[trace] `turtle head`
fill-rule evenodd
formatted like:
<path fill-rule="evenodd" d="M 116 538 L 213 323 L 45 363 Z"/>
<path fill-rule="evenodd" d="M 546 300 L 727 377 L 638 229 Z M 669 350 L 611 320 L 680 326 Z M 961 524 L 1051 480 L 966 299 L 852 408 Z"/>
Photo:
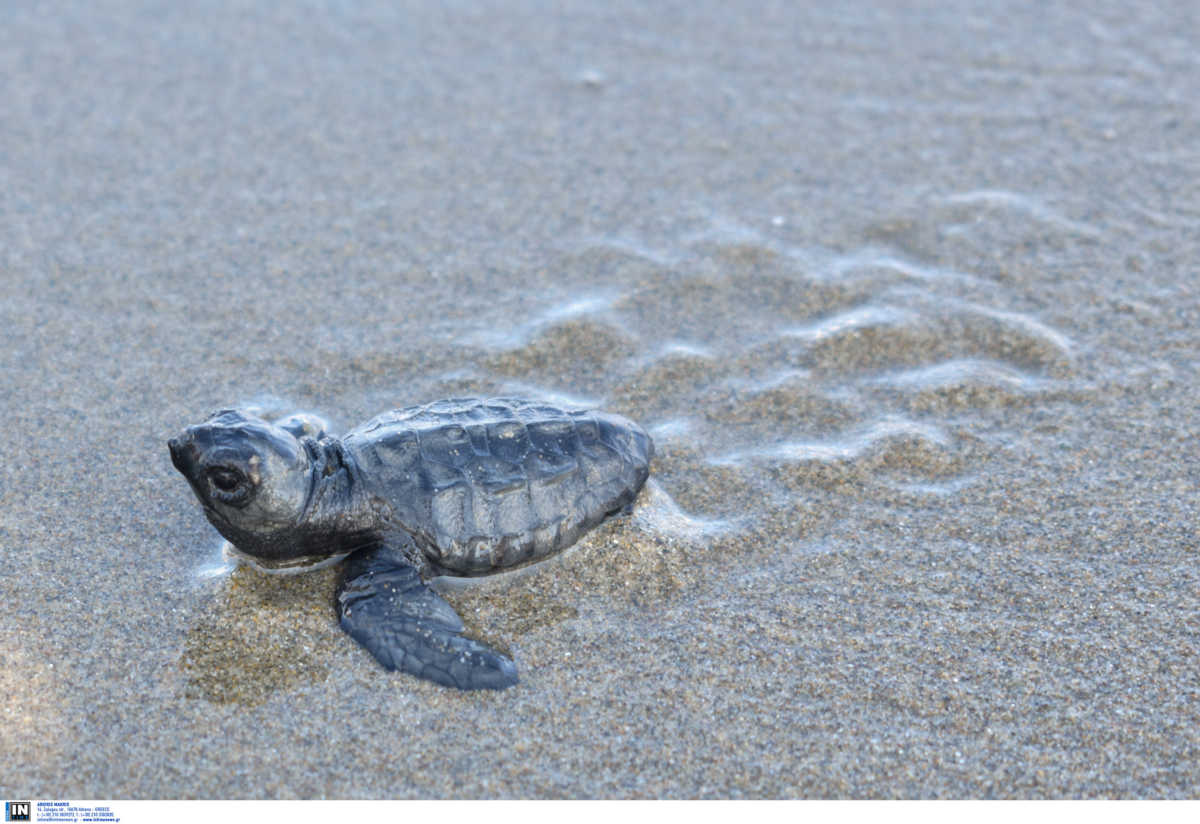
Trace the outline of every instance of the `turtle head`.
<path fill-rule="evenodd" d="M 173 464 L 188 480 L 212 524 L 240 550 L 252 555 L 260 554 L 255 550 L 261 545 L 268 554 L 274 554 L 277 542 L 274 537 L 293 528 L 302 517 L 313 481 L 310 455 L 304 444 L 289 431 L 243 411 L 226 409 L 216 412 L 202 423 L 188 427 L 177 437 L 168 441 Z"/>

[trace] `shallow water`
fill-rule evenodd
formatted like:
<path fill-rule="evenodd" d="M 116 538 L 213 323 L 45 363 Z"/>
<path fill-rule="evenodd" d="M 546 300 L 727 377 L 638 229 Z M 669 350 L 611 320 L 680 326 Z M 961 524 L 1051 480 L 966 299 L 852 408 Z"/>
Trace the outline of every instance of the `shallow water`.
<path fill-rule="evenodd" d="M 449 11 L 368 3 L 275 10 L 216 1 L 187 10 L 115 3 L 49 11 L 13 5 L 0 29 L 0 251 L 5 459 L 0 466 L 1 662 L 0 788 L 7 797 L 814 796 L 1195 796 L 1200 793 L 1200 591 L 1194 534 L 1198 201 L 1197 23 L 1189 5 L 1080 4 L 1049 10 L 1014 3 L 858 4 L 833 12 L 770 3 L 744 17 L 701 3 L 653 13 L 620 5 L 459 4 Z M 659 447 L 651 482 L 631 515 L 604 524 L 562 557 L 510 576 L 445 589 L 473 633 L 515 656 L 523 682 L 502 694 L 462 694 L 384 671 L 336 627 L 330 603 L 337 569 L 281 578 L 231 566 L 167 454 L 165 438 L 220 405 L 318 411 L 342 431 L 385 409 L 446 396 L 494 393 L 604 406 L 645 424 Z"/>

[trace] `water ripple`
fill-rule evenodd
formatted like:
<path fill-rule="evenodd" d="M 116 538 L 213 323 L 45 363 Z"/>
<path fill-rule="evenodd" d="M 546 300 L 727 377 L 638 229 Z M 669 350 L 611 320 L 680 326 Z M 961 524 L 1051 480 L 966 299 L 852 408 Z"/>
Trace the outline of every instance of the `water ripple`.
<path fill-rule="evenodd" d="M 646 491 L 634 514 L 634 524 L 650 533 L 664 535 L 691 544 L 703 544 L 733 528 L 734 523 L 731 519 L 698 517 L 685 512 L 659 484 L 652 479 L 646 484 Z"/>

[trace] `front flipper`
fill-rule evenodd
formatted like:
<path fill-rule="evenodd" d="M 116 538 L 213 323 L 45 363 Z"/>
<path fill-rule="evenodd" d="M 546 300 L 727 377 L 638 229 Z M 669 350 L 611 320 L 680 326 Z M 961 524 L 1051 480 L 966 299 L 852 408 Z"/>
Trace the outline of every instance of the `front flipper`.
<path fill-rule="evenodd" d="M 502 689 L 517 683 L 516 667 L 511 660 L 477 641 L 462 636 L 463 624 L 451 606 L 423 582 L 418 571 L 401 551 L 386 544 L 361 550 L 349 557 L 336 596 L 336 607 L 342 628 L 389 669 L 398 669 L 431 681 L 461 689 Z"/>

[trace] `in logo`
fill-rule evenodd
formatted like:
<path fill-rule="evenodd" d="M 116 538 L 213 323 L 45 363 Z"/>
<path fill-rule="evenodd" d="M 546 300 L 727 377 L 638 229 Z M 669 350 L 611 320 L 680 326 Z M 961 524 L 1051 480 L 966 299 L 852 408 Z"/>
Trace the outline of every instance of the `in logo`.
<path fill-rule="evenodd" d="M 32 820 L 30 815 L 31 805 L 30 801 L 10 801 L 5 803 L 5 821 L 22 821 L 27 822 Z"/>

